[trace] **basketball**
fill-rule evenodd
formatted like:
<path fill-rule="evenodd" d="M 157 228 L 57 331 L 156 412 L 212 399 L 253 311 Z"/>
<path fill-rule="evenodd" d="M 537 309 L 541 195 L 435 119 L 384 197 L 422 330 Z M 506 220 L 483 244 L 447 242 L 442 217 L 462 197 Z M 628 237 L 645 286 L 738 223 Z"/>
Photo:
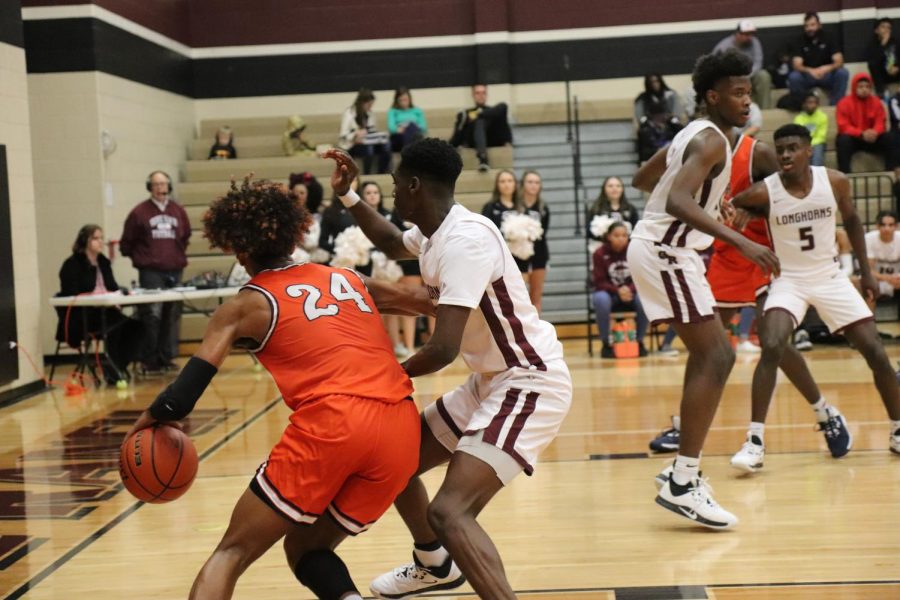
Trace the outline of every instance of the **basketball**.
<path fill-rule="evenodd" d="M 178 428 L 165 425 L 156 425 L 137 431 L 128 438 L 121 448 L 120 457 L 120 476 L 125 487 L 135 498 L 148 503 L 164 503 L 172 501 L 183 495 L 190 487 L 196 475 L 198 467 L 198 458 L 196 450 L 190 438 Z"/>

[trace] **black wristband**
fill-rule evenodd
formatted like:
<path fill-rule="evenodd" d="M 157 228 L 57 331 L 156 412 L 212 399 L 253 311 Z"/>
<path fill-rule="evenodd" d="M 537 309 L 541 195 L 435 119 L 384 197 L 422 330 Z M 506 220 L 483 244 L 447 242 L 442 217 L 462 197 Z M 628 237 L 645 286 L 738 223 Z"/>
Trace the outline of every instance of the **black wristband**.
<path fill-rule="evenodd" d="M 149 409 L 150 414 L 155 420 L 164 422 L 181 420 L 189 414 L 217 371 L 216 367 L 202 359 L 191 357 L 176 379 L 164 390 L 160 393 Z"/>

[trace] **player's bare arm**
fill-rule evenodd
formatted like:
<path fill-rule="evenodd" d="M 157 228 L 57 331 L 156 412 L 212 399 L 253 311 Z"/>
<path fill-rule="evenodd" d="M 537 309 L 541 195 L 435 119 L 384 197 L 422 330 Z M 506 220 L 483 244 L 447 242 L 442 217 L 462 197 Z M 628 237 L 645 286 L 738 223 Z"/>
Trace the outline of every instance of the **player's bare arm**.
<path fill-rule="evenodd" d="M 757 141 L 754 147 L 753 153 L 752 178 L 754 182 L 760 182 L 767 177 L 777 172 L 779 168 L 777 157 L 773 148 L 769 145 L 761 141 Z"/>
<path fill-rule="evenodd" d="M 668 150 L 668 146 L 659 150 L 647 161 L 640 167 L 633 177 L 632 182 L 632 186 L 644 192 L 649 193 L 652 191 L 665 172 L 666 168 L 666 157 Z"/>
<path fill-rule="evenodd" d="M 365 202 L 358 201 L 348 209 L 369 240 L 390 258 L 396 260 L 418 258 L 407 250 L 402 240 L 402 232 Z M 334 191 L 339 197 L 346 196 L 351 190 L 350 186 L 352 182 L 359 174 L 359 169 L 352 157 L 347 153 L 333 147 L 322 154 L 323 158 L 334 160 L 336 165 L 331 177 L 331 184 Z"/>
<path fill-rule="evenodd" d="M 472 309 L 460 306 L 441 304 L 437 308 L 434 334 L 430 338 L 426 344 L 415 354 L 402 364 L 410 377 L 415 377 L 435 372 L 452 363 L 459 353 L 464 330 Z"/>
<path fill-rule="evenodd" d="M 189 414 L 237 340 L 247 338 L 259 342 L 264 339 L 271 321 L 271 309 L 263 295 L 248 289 L 243 291 L 219 306 L 210 319 L 199 348 L 172 383 L 162 391 L 152 405 L 141 414 L 124 439 L 128 439 L 134 432 L 160 422 L 177 422 Z"/>
<path fill-rule="evenodd" d="M 435 308 L 425 286 L 407 286 L 395 283 L 391 283 L 363 277 L 364 282 L 378 309 L 384 314 L 389 314 L 409 316 L 415 316 L 424 315 L 431 316 L 435 315 Z"/>
<path fill-rule="evenodd" d="M 684 163 L 674 180 L 667 200 L 666 212 L 697 230 L 717 238 L 735 247 L 750 260 L 758 265 L 766 271 L 777 275 L 780 271 L 777 257 L 769 248 L 755 243 L 736 231 L 710 217 L 694 200 L 694 196 L 708 178 L 724 167 L 728 149 L 725 140 L 713 131 L 706 131 L 696 136 L 686 149 Z"/>
<path fill-rule="evenodd" d="M 871 301 L 878 297 L 878 284 L 871 271 L 867 255 L 864 230 L 853 202 L 848 178 L 842 173 L 832 169 L 828 169 L 828 175 L 842 219 L 843 225 L 860 267 L 860 283 L 864 296 Z"/>
<path fill-rule="evenodd" d="M 769 198 L 767 186 L 764 182 L 760 181 L 736 196 L 730 201 L 739 214 L 742 212 L 750 216 L 764 217 L 768 217 L 769 211 Z M 741 216 L 736 216 L 736 222 L 740 220 Z"/>

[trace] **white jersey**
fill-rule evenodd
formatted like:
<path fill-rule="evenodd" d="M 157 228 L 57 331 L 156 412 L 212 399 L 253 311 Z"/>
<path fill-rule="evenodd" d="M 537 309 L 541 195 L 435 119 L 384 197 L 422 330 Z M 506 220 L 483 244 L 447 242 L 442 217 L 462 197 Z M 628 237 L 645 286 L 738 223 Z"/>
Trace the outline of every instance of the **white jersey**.
<path fill-rule="evenodd" d="M 895 231 L 892 241 L 885 243 L 880 238 L 880 232 L 876 230 L 867 233 L 865 237 L 867 257 L 875 262 L 875 272 L 881 274 L 900 274 L 900 236 Z"/>
<path fill-rule="evenodd" d="M 683 164 L 685 151 L 692 139 L 702 131 L 711 128 L 725 139 L 727 145 L 726 152 L 726 161 L 723 169 L 715 178 L 706 180 L 694 197 L 701 208 L 714 218 L 719 217 L 720 203 L 730 183 L 732 154 L 730 141 L 710 120 L 698 119 L 690 123 L 676 135 L 667 151 L 665 172 L 653 190 L 646 204 L 642 218 L 635 227 L 632 237 L 672 246 L 700 250 L 709 247 L 713 240 L 712 236 L 695 230 L 666 212 L 666 205 L 673 182 Z"/>
<path fill-rule="evenodd" d="M 419 258 L 421 275 L 433 300 L 438 304 L 462 306 L 474 309 L 468 320 L 462 337 L 461 352 L 468 367 L 476 373 L 500 372 L 515 367 L 546 370 L 546 363 L 564 356 L 553 325 L 540 319 L 532 303 L 520 272 L 498 229 L 489 219 L 455 204 L 431 239 L 426 238 L 417 226 L 403 233 L 403 241 L 406 248 Z"/>
<path fill-rule="evenodd" d="M 837 205 L 826 167 L 812 166 L 811 170 L 813 185 L 805 198 L 799 199 L 787 192 L 778 173 L 771 175 L 764 180 L 769 193 L 769 215 L 768 222 L 775 253 L 779 258 L 782 277 L 799 278 L 812 281 L 834 277 L 841 270 L 835 249 L 836 245 L 835 237 Z"/>

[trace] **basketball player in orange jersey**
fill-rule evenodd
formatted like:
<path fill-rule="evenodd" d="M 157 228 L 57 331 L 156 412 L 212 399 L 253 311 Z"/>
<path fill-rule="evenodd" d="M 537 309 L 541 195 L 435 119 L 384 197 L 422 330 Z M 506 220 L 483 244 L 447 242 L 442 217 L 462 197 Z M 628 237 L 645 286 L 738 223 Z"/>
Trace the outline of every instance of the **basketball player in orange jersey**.
<path fill-rule="evenodd" d="M 780 170 L 734 198 L 733 206 L 766 217 L 774 247 L 782 266 L 781 276 L 772 281 L 765 304 L 765 327 L 760 333 L 762 352 L 753 377 L 753 402 L 767 408 L 774 390 L 776 370 L 791 333 L 803 317 L 809 306 L 813 306 L 832 333 L 841 332 L 865 359 L 874 376 L 874 381 L 890 419 L 889 447 L 892 452 L 900 454 L 900 392 L 894 371 L 888 359 L 875 326 L 873 314 L 847 277 L 841 274 L 835 251 L 836 216 L 839 211 L 854 252 L 860 264 L 860 282 L 863 292 L 870 298 L 878 293 L 878 285 L 870 271 L 863 229 L 852 200 L 849 181 L 843 173 L 823 167 L 810 166 L 812 151 L 809 131 L 802 126 L 792 124 L 781 127 L 773 134 Z M 825 406 L 828 420 L 822 425 L 833 456 L 845 455 L 852 448 L 852 436 L 843 417 L 832 407 Z"/>
<path fill-rule="evenodd" d="M 215 310 L 199 348 L 172 384 L 164 390 L 133 426 L 132 431 L 158 423 L 175 422 L 187 416 L 236 342 L 246 342 L 273 377 L 286 404 L 293 410 L 288 426 L 238 502 L 224 537 L 195 580 L 190 599 L 230 599 L 239 575 L 282 537 L 290 566 L 298 579 L 321 599 L 360 599 L 343 562 L 332 550 L 347 536 L 365 532 L 388 508 L 416 470 L 420 431 L 412 384 L 397 361 L 375 304 L 400 313 L 433 312 L 427 293 L 398 292 L 391 286 L 368 280 L 369 290 L 357 272 L 308 263 L 294 265 L 289 257 L 308 227 L 309 216 L 302 204 L 280 184 L 246 181 L 213 204 L 204 218 L 205 231 L 213 246 L 234 252 L 252 278 L 237 295 Z"/>
<path fill-rule="evenodd" d="M 742 54 L 732 51 L 702 56 L 697 62 L 691 79 L 699 103 L 705 103 L 707 118 L 693 121 L 677 134 L 666 152 L 666 170 L 657 182 L 651 167 L 642 168 L 635 174 L 633 185 L 651 192 L 643 216 L 634 230 L 628 252 L 630 270 L 650 322 L 670 322 L 689 350 L 680 409 L 681 436 L 676 461 L 656 477 L 664 478 L 655 502 L 680 517 L 713 529 L 732 528 L 739 519 L 713 500 L 710 488 L 699 473 L 701 452 L 734 360 L 734 353 L 716 314 L 715 301 L 705 277 L 705 268 L 696 250 L 708 248 L 715 237 L 727 242 L 765 270 L 778 272 L 778 261 L 770 248 L 754 242 L 718 221 L 720 205 L 730 183 L 733 128 L 744 126 L 750 115 L 750 61 Z"/>
<path fill-rule="evenodd" d="M 492 498 L 521 473 L 531 475 L 540 452 L 552 442 L 571 406 L 572 384 L 554 326 L 540 319 L 510 251 L 495 223 L 454 202 L 454 189 L 463 164 L 458 153 L 448 142 L 429 137 L 404 147 L 400 163 L 394 172 L 394 211 L 415 225 L 404 233 L 359 199 L 348 187 L 359 170 L 350 155 L 335 149 L 323 154 L 337 163 L 331 179 L 333 189 L 372 242 L 392 259 L 419 259 L 423 280 L 437 305 L 434 334 L 419 351 L 402 364 L 411 378 L 439 371 L 460 355 L 472 372 L 465 382 L 423 409 L 418 475 L 449 461 L 444 481 L 431 503 L 421 479 L 415 476 L 394 504 L 414 538 L 413 562 L 375 578 L 369 587 L 376 597 L 394 599 L 460 586 L 467 578 L 479 597 L 494 600 L 513 600 L 515 596 L 495 545 L 476 519 Z"/>
<path fill-rule="evenodd" d="M 770 279 L 769 274 L 743 256 L 735 247 L 716 239 L 713 243 L 714 251 L 706 274 L 723 325 L 727 327 L 738 308 L 756 306 L 758 330 L 763 328 L 762 309 Z M 724 201 L 729 202 L 730 198 L 747 189 L 756 181 L 760 181 L 778 170 L 777 159 L 771 147 L 748 136 L 740 135 L 733 149 L 729 198 Z M 745 444 L 730 463 L 739 470 L 754 472 L 763 466 L 764 450 L 764 421 L 768 403 L 760 407 L 755 401 L 752 405 L 750 426 Z M 825 402 L 801 354 L 792 346 L 787 346 L 779 366 L 815 410 L 824 406 Z M 673 451 L 679 448 L 679 431 L 677 418 L 673 418 L 673 427 L 665 431 L 650 443 L 651 450 L 659 451 Z M 749 221 L 740 231 L 746 237 L 757 243 L 771 247 L 765 219 L 757 218 Z M 657 167 L 660 177 L 664 168 L 664 150 L 651 159 L 654 164 L 662 163 L 662 168 Z"/>

